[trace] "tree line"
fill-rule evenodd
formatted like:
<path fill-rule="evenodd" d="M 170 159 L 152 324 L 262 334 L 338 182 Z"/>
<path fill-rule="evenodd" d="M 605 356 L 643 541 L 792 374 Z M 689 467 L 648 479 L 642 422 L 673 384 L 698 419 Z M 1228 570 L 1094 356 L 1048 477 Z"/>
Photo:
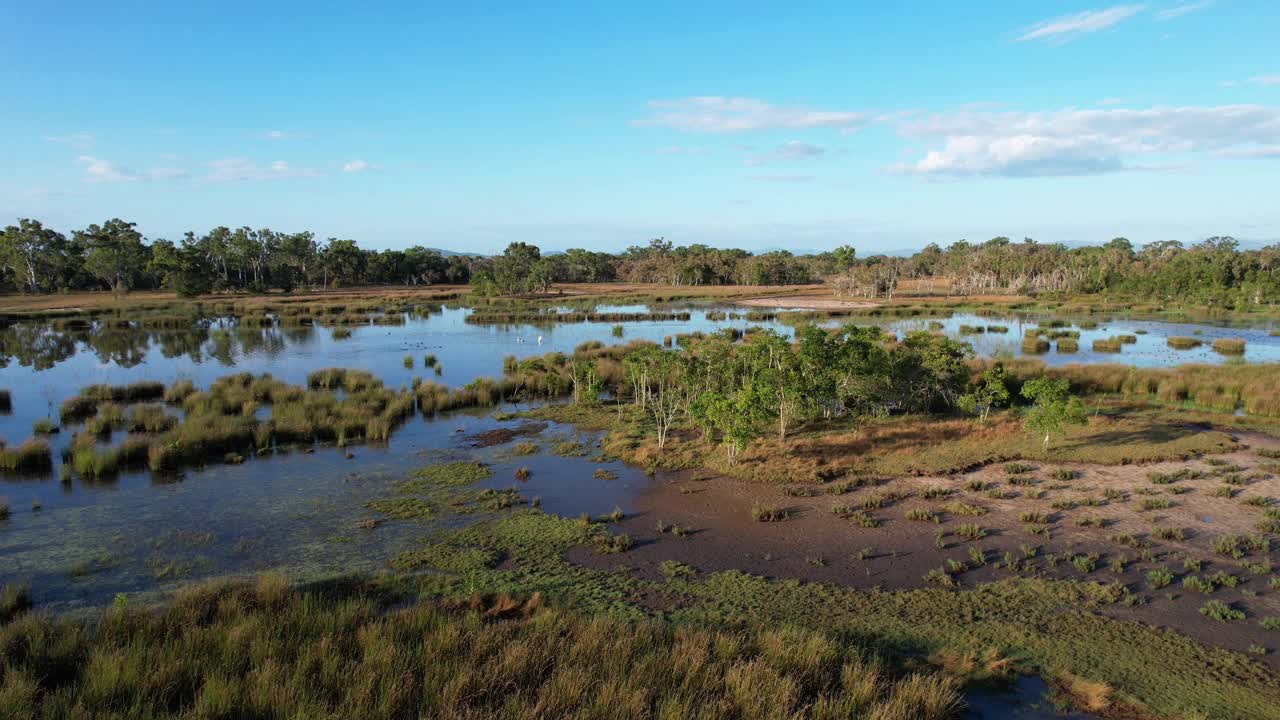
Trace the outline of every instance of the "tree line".
<path fill-rule="evenodd" d="M 373 284 L 401 284 L 468 283 L 472 258 L 449 256 L 418 246 L 403 250 L 365 250 L 349 239 L 330 238 L 321 244 L 311 232 L 285 233 L 267 229 L 217 227 L 200 235 L 190 231 L 177 243 L 166 239 L 146 240 L 132 222 L 114 219 L 73 232 L 69 238 L 33 219 L 22 219 L 0 232 L 0 291 L 42 293 L 77 290 L 107 289 L 116 292 L 132 289 L 170 289 L 189 296 L 221 290 L 264 291 L 275 288 L 288 290 L 305 285 L 328 287 Z"/>
<path fill-rule="evenodd" d="M 700 245 L 676 246 L 662 237 L 615 254 L 583 249 L 544 254 L 536 245 L 513 241 L 502 254 L 489 257 L 449 255 L 419 246 L 401 250 L 368 250 L 349 239 L 330 238 L 321 243 L 312 232 L 283 233 L 267 229 L 217 227 L 203 234 L 189 232 L 178 242 L 162 239 L 147 241 L 132 223 L 117 218 L 76 231 L 67 237 L 36 220 L 24 218 L 0 231 L 0 291 L 41 293 L 91 289 L 171 289 L 187 296 L 222 290 L 256 290 L 366 285 L 470 284 L 479 294 L 513 294 L 545 291 L 555 282 L 599 283 L 617 281 L 688 286 L 744 284 L 773 286 L 827 282 L 837 294 L 870 297 L 891 297 L 904 279 L 954 295 L 1009 293 L 1053 295 L 1100 294 L 1241 308 L 1280 302 L 1280 244 L 1246 251 L 1231 237 L 1214 237 L 1188 247 L 1171 240 L 1136 247 L 1124 237 L 1099 245 L 1074 247 L 998 237 L 982 243 L 958 241 L 944 249 L 933 243 L 911 256 L 861 256 L 848 244 L 828 252 L 797 256 L 785 251 L 758 253 Z"/>

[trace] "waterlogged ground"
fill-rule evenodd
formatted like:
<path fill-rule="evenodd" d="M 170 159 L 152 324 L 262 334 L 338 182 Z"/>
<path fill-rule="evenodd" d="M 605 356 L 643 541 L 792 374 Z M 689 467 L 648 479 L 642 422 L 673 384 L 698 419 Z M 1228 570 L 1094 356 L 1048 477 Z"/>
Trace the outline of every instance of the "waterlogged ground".
<path fill-rule="evenodd" d="M 273 571 L 299 581 L 349 573 L 376 573 L 432 530 L 478 517 L 442 514 L 438 517 L 397 519 L 366 507 L 369 502 L 395 496 L 397 484 L 425 465 L 463 460 L 484 462 L 494 473 L 469 490 L 516 488 L 528 501 L 536 497 L 545 510 L 563 515 L 606 514 L 616 507 L 629 510 L 628 499 L 646 479 L 641 471 L 591 457 L 596 436 L 552 423 L 529 424 L 497 421 L 489 414 L 459 413 L 432 421 L 415 418 L 397 432 L 390 447 L 362 446 L 340 449 L 331 446 L 189 471 L 178 478 L 159 480 L 147 472 L 127 473 L 108 483 L 61 482 L 55 478 L 7 480 L 0 487 L 12 510 L 8 520 L 0 524 L 0 583 L 26 583 L 32 588 L 37 605 L 58 611 L 102 606 L 121 593 L 142 598 L 167 592 L 195 579 Z M 482 448 L 484 433 L 500 427 L 524 431 L 517 441 L 537 444 L 537 454 L 514 456 L 511 442 Z M 552 455 L 552 446 L 567 441 L 583 449 L 580 458 Z M 601 467 L 616 477 L 602 481 L 593 475 Z M 515 469 L 528 468 L 529 478 L 517 482 Z"/>
<path fill-rule="evenodd" d="M 125 474 L 110 483 L 59 482 L 58 464 L 75 426 L 51 437 L 55 467 L 50 476 L 0 479 L 0 495 L 13 515 L 0 530 L 1 582 L 26 577 L 45 599 L 71 605 L 207 574 L 299 567 L 299 572 L 376 569 L 395 548 L 371 552 L 362 544 L 369 534 L 351 531 L 354 523 L 369 513 L 362 506 L 389 482 L 426 463 L 423 450 L 459 450 L 465 433 L 487 429 L 494 421 L 465 414 L 432 421 L 416 419 L 395 434 L 389 447 L 360 447 L 351 461 L 334 447 L 187 472 L 181 481 L 153 478 L 149 472 Z M 12 392 L 12 412 L 0 416 L 0 437 L 13 445 L 30 436 L 33 421 L 56 416 L 59 403 L 87 384 L 190 379 L 200 388 L 231 372 L 269 373 L 290 383 L 304 384 L 308 373 L 327 366 L 368 369 L 393 388 L 423 378 L 459 387 L 479 377 L 500 375 L 504 356 L 525 357 L 553 351 L 569 352 L 583 341 L 661 340 L 678 334 L 762 325 L 789 334 L 792 324 L 748 315 L 769 308 L 693 305 L 656 309 L 688 311 L 689 320 L 624 322 L 620 339 L 607 321 L 532 326 L 467 324 L 468 308 L 442 308 L 428 315 L 406 314 L 404 324 L 352 326 L 350 338 L 336 340 L 330 327 L 248 328 L 220 319 L 199 332 L 123 329 L 71 332 L 25 324 L 0 330 L 0 387 Z M 1263 326 L 1249 328 L 1122 319 L 1096 320 L 1097 328 L 1080 329 L 1079 352 L 1041 354 L 1044 362 L 1124 362 L 1145 367 L 1226 360 L 1208 347 L 1215 337 L 1245 338 L 1245 361 L 1280 360 L 1280 339 Z M 1019 355 L 1023 333 L 1049 318 L 960 314 L 937 318 L 836 318 L 826 323 L 874 323 L 900 335 L 915 330 L 935 330 L 969 341 L 980 356 Z M 637 473 L 621 469 L 624 480 L 581 496 L 572 478 L 590 475 L 591 463 L 582 459 L 538 456 L 525 463 L 537 465 L 532 481 L 550 509 L 598 513 L 626 503 Z M 1118 354 L 1092 352 L 1092 340 L 1122 334 L 1137 337 Z M 1176 352 L 1165 345 L 1169 336 L 1192 336 L 1205 342 L 1200 348 Z M 645 313 L 646 305 L 596 306 L 598 313 Z M 396 531 L 380 532 L 378 544 L 395 544 Z M 494 477 L 505 483 L 512 469 L 499 463 Z M 423 364 L 427 354 L 437 357 L 439 374 Z M 419 531 L 405 531 L 405 543 Z M 1004 325 L 1006 333 L 986 330 Z"/>
<path fill-rule="evenodd" d="M 368 505 L 389 497 L 415 469 L 457 460 L 485 462 L 493 473 L 467 491 L 516 489 L 522 498 L 560 516 L 604 515 L 617 507 L 649 528 L 653 510 L 643 505 L 656 485 L 639 470 L 595 457 L 598 436 L 558 424 L 496 419 L 494 413 L 459 413 L 428 420 L 416 416 L 394 433 L 388 446 L 321 447 L 188 471 L 172 479 L 145 472 L 124 473 L 109 482 L 61 481 L 57 467 L 75 426 L 53 436 L 55 470 L 39 477 L 0 477 L 0 494 L 11 513 L 0 525 L 0 582 L 28 584 L 38 606 L 61 612 L 101 608 L 121 592 L 138 601 L 159 598 L 194 579 L 275 571 L 299 581 L 349 573 L 376 573 L 434 531 L 473 521 L 486 513 L 395 518 Z M 198 332 L 120 330 L 64 333 L 41 326 L 15 326 L 0 331 L 0 387 L 11 391 L 13 411 L 0 417 L 0 437 L 14 444 L 29 436 L 35 420 L 56 416 L 59 404 L 86 384 L 189 379 L 202 388 L 229 372 L 269 373 L 290 383 L 304 384 L 308 373 L 328 366 L 366 369 L 394 388 L 420 378 L 458 387 L 479 377 L 500 375 L 504 356 L 527 357 L 553 351 L 570 352 L 582 342 L 655 341 L 685 333 L 764 325 L 789 335 L 792 322 L 745 317 L 771 309 L 695 306 L 673 308 L 690 313 L 689 320 L 626 322 L 619 337 L 611 322 L 494 326 L 467 324 L 468 309 L 445 308 L 428 315 L 406 315 L 403 325 L 348 326 L 350 337 L 338 340 L 329 327 L 245 328 L 223 319 Z M 1234 361 L 1209 348 L 1215 338 L 1245 339 L 1244 361 L 1280 361 L 1280 341 L 1266 324 L 1248 327 L 1118 318 L 1069 319 L 1063 330 L 1079 331 L 1078 352 L 1039 355 L 1046 364 L 1117 362 L 1146 367 Z M 981 356 L 1020 356 L 1023 334 L 1051 318 L 957 314 L 932 318 L 853 317 L 824 320 L 825 324 L 875 324 L 900 335 L 916 330 L 938 331 L 968 341 Z M 1040 682 L 1022 681 L 1009 690 L 971 693 L 970 718 L 1086 718 L 1057 709 Z M 1092 340 L 1133 334 L 1119 354 L 1093 352 Z M 1167 337 L 1196 337 L 1203 346 L 1182 352 L 1168 348 Z M 595 307 L 599 313 L 648 313 L 647 305 Z M 583 452 L 556 455 L 551 448 L 568 440 Z M 534 454 L 513 454 L 515 443 L 535 443 Z M 495 439 L 484 433 L 506 428 L 519 436 Z M 423 364 L 426 354 L 438 359 L 439 373 Z M 622 524 L 643 544 L 643 528 Z M 525 480 L 515 479 L 518 467 L 530 471 Z"/>

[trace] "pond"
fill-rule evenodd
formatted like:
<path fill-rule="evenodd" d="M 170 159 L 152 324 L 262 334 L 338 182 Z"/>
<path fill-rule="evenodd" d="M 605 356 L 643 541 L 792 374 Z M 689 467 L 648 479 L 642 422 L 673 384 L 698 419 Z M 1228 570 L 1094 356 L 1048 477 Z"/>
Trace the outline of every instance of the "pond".
<path fill-rule="evenodd" d="M 604 482 L 591 475 L 601 464 L 588 457 L 558 457 L 545 452 L 546 445 L 560 435 L 582 435 L 588 445 L 595 438 L 550 424 L 534 439 L 545 449 L 533 457 L 507 458 L 503 446 L 472 448 L 473 435 L 505 425 L 489 414 L 456 413 L 428 420 L 415 416 L 384 446 L 357 446 L 352 459 L 332 446 L 192 470 L 176 478 L 158 478 L 147 472 L 123 473 L 109 482 L 59 481 L 58 463 L 76 427 L 52 436 L 55 467 L 50 475 L 0 478 L 0 498 L 10 507 L 10 518 L 0 522 L 0 583 L 29 582 L 39 603 L 61 609 L 103 605 L 116 593 L 162 592 L 197 577 L 276 570 L 298 579 L 342 572 L 375 571 L 425 533 L 420 522 L 391 522 L 376 534 L 361 531 L 357 525 L 374 514 L 365 506 L 415 469 L 444 458 L 478 460 L 494 464 L 488 487 L 511 487 L 515 466 L 528 466 L 533 473 L 520 494 L 541 497 L 544 509 L 564 515 L 604 514 L 627 503 L 647 481 L 641 472 L 615 463 L 606 466 L 618 479 Z M 552 351 L 569 352 L 585 340 L 610 343 L 761 325 L 789 334 L 793 328 L 762 310 L 704 305 L 652 308 L 689 314 L 686 319 L 623 322 L 619 338 L 612 322 L 580 322 L 551 325 L 481 325 L 466 321 L 472 309 L 443 306 L 425 314 L 406 314 L 403 323 L 353 326 L 347 339 L 337 339 L 330 327 L 239 327 L 232 318 L 215 319 L 197 331 L 121 329 L 63 332 L 44 325 L 19 324 L 0 331 L 0 387 L 12 393 L 12 412 L 0 416 L 0 437 L 15 444 L 30 436 L 34 421 L 56 416 L 59 404 L 86 384 L 189 379 L 201 388 L 232 372 L 267 373 L 292 384 L 305 384 L 307 373 L 330 366 L 366 369 L 395 389 L 421 377 L 457 387 L 480 377 L 500 375 L 504 356 L 528 357 Z M 1215 337 L 1245 338 L 1244 361 L 1280 361 L 1280 340 L 1265 329 L 1113 318 L 1092 327 L 1066 326 L 1080 332 L 1080 352 L 1041 354 L 1046 364 L 1120 362 L 1149 366 L 1228 361 L 1208 348 Z M 839 318 L 826 324 L 875 323 L 899 335 L 915 330 L 938 330 L 971 343 L 978 355 L 1019 355 L 1025 329 L 1037 327 L 1037 317 L 957 314 L 943 318 Z M 1134 336 L 1118 354 L 1091 351 L 1092 340 L 1122 334 Z M 1170 336 L 1196 337 L 1205 344 L 1193 350 L 1175 351 L 1165 345 Z M 649 306 L 597 306 L 598 313 L 648 313 Z M 981 334 L 961 334 L 964 326 L 983 327 Z M 436 356 L 437 370 L 425 366 L 426 355 Z"/>

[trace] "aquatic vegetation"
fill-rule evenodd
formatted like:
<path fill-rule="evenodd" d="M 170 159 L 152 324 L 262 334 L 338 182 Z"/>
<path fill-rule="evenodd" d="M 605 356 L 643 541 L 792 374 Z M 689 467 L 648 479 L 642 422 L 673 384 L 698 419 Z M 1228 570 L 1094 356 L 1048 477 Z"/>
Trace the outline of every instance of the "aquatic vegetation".
<path fill-rule="evenodd" d="M 49 443 L 46 439 L 33 437 L 24 441 L 15 447 L 7 447 L 0 440 L 0 470 L 21 473 L 48 471 L 52 466 L 52 456 Z"/>
<path fill-rule="evenodd" d="M 1112 337 L 1104 339 L 1093 339 L 1092 346 L 1093 351 L 1098 352 L 1117 353 L 1121 352 L 1124 342 L 1118 337 Z"/>
<path fill-rule="evenodd" d="M 1237 338 L 1220 338 L 1213 340 L 1211 345 L 1212 349 L 1219 354 L 1228 355 L 1243 355 L 1246 348 L 1246 344 L 1245 340 Z"/>
<path fill-rule="evenodd" d="M 1199 339 L 1191 337 L 1179 336 L 1171 336 L 1166 339 L 1166 343 L 1168 347 L 1179 350 L 1187 350 L 1199 347 L 1203 344 Z"/>
<path fill-rule="evenodd" d="M 131 384 L 115 386 L 107 385 L 92 385 L 82 388 L 78 394 L 64 401 L 59 409 L 62 423 L 74 422 L 84 419 L 97 411 L 99 404 L 107 402 L 116 403 L 131 403 L 162 399 L 166 390 L 164 383 L 148 381 L 142 381 Z"/>

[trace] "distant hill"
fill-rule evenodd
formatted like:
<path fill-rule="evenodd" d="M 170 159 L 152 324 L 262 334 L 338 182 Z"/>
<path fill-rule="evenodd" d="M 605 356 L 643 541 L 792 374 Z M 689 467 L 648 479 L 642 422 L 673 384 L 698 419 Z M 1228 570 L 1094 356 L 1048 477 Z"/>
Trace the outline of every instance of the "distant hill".
<path fill-rule="evenodd" d="M 485 257 L 485 255 L 479 253 L 459 252 L 441 248 L 428 247 L 425 249 L 439 254 L 444 257 L 458 256 L 469 257 Z"/>

